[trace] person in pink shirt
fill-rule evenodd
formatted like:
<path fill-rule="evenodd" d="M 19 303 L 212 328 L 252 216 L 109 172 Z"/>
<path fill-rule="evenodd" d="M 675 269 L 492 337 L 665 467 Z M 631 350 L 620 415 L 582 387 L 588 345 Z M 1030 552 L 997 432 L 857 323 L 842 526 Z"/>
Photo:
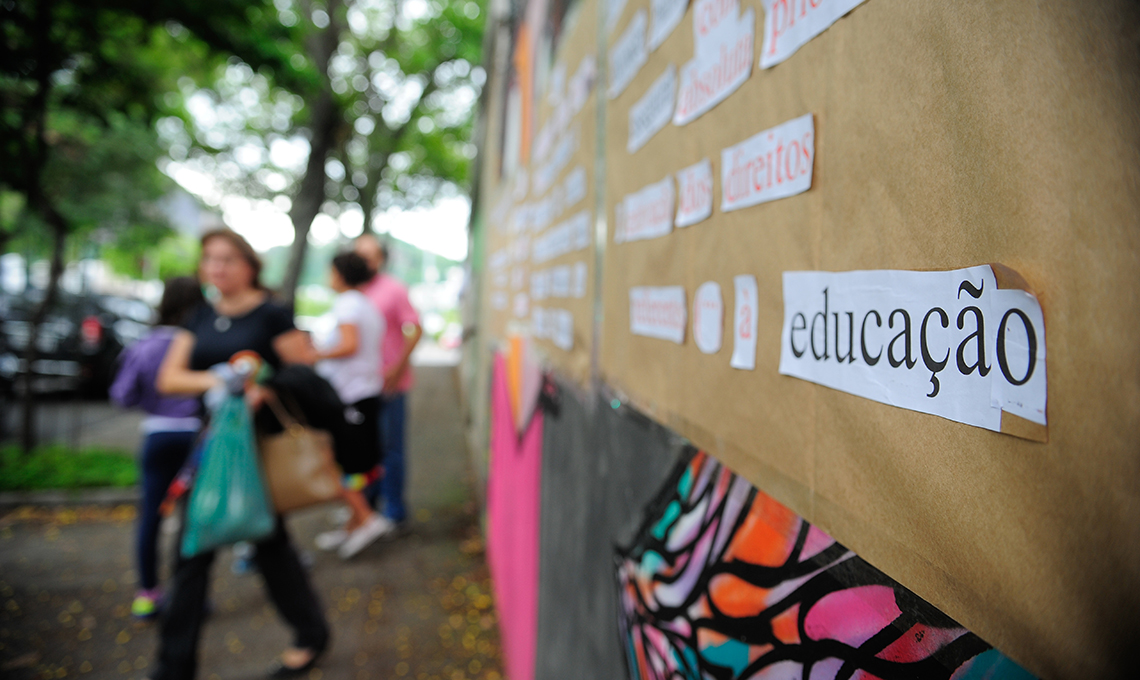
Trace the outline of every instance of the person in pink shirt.
<path fill-rule="evenodd" d="M 372 234 L 366 234 L 356 239 L 354 249 L 376 273 L 372 280 L 363 286 L 362 291 L 375 306 L 385 321 L 386 327 L 381 350 L 383 385 L 381 415 L 381 439 L 384 452 L 384 476 L 368 493 L 376 507 L 390 520 L 398 525 L 405 523 L 407 512 L 404 498 L 405 472 L 406 397 L 414 382 L 410 361 L 410 355 L 423 334 L 418 313 L 411 305 L 405 285 L 384 271 L 388 258 L 388 248 Z M 379 507 L 382 500 L 384 508 Z"/>

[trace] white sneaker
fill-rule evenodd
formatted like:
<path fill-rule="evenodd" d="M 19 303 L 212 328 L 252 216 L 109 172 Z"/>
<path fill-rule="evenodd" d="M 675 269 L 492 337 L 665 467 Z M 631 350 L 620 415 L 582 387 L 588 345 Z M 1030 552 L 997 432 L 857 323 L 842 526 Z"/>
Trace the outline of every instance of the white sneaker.
<path fill-rule="evenodd" d="M 351 532 L 338 550 L 338 555 L 343 559 L 347 560 L 354 556 L 366 547 L 378 539 L 395 531 L 395 524 L 383 516 L 374 514 L 362 525 Z"/>
<path fill-rule="evenodd" d="M 318 549 L 326 552 L 335 550 L 343 544 L 349 536 L 349 532 L 342 529 L 338 529 L 319 533 L 314 540 L 315 545 Z"/>

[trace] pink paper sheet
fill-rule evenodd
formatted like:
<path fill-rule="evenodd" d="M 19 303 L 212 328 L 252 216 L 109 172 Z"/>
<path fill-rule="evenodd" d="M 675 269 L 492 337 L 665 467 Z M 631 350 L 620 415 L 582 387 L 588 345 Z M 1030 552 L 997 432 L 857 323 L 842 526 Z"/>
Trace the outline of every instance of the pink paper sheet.
<path fill-rule="evenodd" d="M 511 680 L 533 680 L 537 633 L 540 505 L 543 412 L 537 409 L 523 436 L 519 439 L 513 420 L 504 358 L 499 354 L 495 356 L 493 372 L 490 455 L 487 498 L 488 528 L 488 559 L 498 611 L 506 675 Z"/>

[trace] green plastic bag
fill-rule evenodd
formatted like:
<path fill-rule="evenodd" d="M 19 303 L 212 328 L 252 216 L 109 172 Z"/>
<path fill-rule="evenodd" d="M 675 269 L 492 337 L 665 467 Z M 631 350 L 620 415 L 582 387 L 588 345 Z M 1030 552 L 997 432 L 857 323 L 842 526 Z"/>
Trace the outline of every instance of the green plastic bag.
<path fill-rule="evenodd" d="M 269 535 L 274 530 L 275 518 L 267 493 L 253 434 L 250 412 L 241 395 L 229 395 L 214 413 L 207 433 L 201 462 L 188 503 L 181 550 L 183 557 L 191 557 L 237 541 L 256 541 Z"/>

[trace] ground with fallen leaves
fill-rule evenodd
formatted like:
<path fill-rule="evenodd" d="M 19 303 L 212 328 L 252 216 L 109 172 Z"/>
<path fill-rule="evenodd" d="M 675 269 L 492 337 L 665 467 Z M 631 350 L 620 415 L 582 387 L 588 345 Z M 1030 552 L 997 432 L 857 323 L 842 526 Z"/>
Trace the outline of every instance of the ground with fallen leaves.
<path fill-rule="evenodd" d="M 454 386 L 453 368 L 422 368 L 411 402 L 409 499 L 414 513 L 408 534 L 372 545 L 349 562 L 311 548 L 314 535 L 331 527 L 328 507 L 296 513 L 289 521 L 292 537 L 311 562 L 310 572 L 334 632 L 333 646 L 309 679 L 413 678 L 417 680 L 501 679 L 498 630 Z M 22 680 L 74 677 L 115 679 L 146 678 L 156 644 L 155 625 L 135 622 L 128 611 L 137 581 L 132 554 L 135 511 L 131 506 L 50 508 L 28 506 L 0 515 L 0 677 Z M 199 677 L 205 680 L 260 679 L 276 654 L 289 644 L 289 633 L 267 601 L 257 573 L 235 573 L 231 551 L 222 550 L 214 563 L 210 615 L 202 639 Z M 169 551 L 172 533 L 164 539 Z"/>

